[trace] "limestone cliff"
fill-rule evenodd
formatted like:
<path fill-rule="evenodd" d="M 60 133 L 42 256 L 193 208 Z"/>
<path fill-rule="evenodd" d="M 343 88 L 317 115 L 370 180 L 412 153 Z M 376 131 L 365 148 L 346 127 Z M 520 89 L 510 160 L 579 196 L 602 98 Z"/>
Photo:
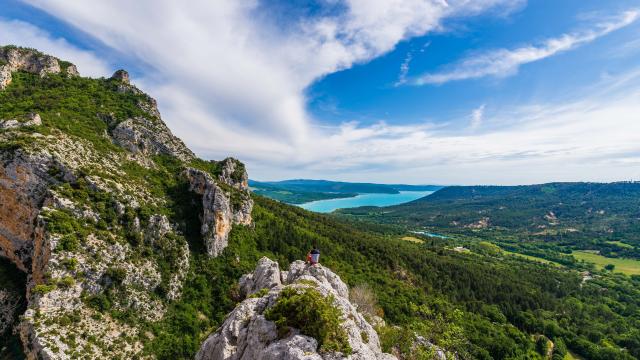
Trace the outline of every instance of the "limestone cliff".
<path fill-rule="evenodd" d="M 248 191 L 246 170 L 235 158 L 213 163 L 200 160 L 163 124 L 155 101 L 132 85 L 126 72 L 120 69 L 110 79 L 89 79 L 79 76 L 73 65 L 29 49 L 0 46 L 0 205 L 0 256 L 7 258 L 27 275 L 26 296 L 28 304 L 19 324 L 6 324 L 12 317 L 14 297 L 0 288 L 0 323 L 20 334 L 26 355 L 29 359 L 130 358 L 142 356 L 143 345 L 150 337 L 144 326 L 162 320 L 169 306 L 181 297 L 183 284 L 189 271 L 191 251 L 184 233 L 189 231 L 190 217 L 200 216 L 197 227 L 202 230 L 202 238 L 211 256 L 219 255 L 226 247 L 228 234 L 234 224 L 251 225 L 252 202 Z M 37 103 L 39 108 L 2 106 L 12 101 L 21 104 Z M 189 213 L 193 202 L 201 202 L 202 214 Z"/>
<path fill-rule="evenodd" d="M 61 66 L 60 61 L 54 57 L 37 52 L 39 51 L 6 46 L 8 47 L 0 47 L 0 90 L 5 88 L 12 82 L 12 73 L 16 71 L 23 71 L 36 74 L 42 77 L 48 74 L 55 74 L 63 72 L 73 77 L 78 74 L 76 67 L 71 64 L 65 63 Z"/>
<path fill-rule="evenodd" d="M 280 271 L 278 263 L 262 257 L 253 273 L 243 276 L 240 280 L 240 290 L 242 294 L 249 297 L 241 303 L 232 311 L 219 329 L 206 339 L 196 357 L 197 360 L 248 360 L 252 359 L 267 360 L 286 359 L 293 360 L 302 359 L 315 360 L 340 359 L 369 360 L 396 359 L 393 355 L 382 353 L 377 333 L 367 321 L 348 300 L 348 287 L 335 273 L 321 265 L 310 266 L 301 261 L 297 261 L 291 264 L 289 271 Z M 280 301 L 285 291 L 297 292 L 312 291 L 328 301 L 338 310 L 340 324 L 350 353 L 319 348 L 319 340 L 301 332 L 300 329 L 290 328 L 283 332 L 282 325 L 268 319 L 266 315 Z M 311 319 L 318 322 L 322 319 Z"/>

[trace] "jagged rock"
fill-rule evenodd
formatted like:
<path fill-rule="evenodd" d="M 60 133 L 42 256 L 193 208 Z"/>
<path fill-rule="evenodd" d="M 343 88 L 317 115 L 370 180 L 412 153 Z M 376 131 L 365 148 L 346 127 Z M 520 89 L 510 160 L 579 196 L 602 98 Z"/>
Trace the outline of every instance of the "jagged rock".
<path fill-rule="evenodd" d="M 248 175 L 245 169 L 243 164 L 238 160 L 234 158 L 227 158 L 222 161 L 218 164 L 221 166 L 221 175 L 218 177 L 221 181 L 231 186 L 241 190 L 248 190 Z"/>
<path fill-rule="evenodd" d="M 181 140 L 174 136 L 166 125 L 162 121 L 152 120 L 142 117 L 136 117 L 124 121 L 118 124 L 112 131 L 111 135 L 113 139 L 114 143 L 130 151 L 135 154 L 139 153 L 146 156 L 159 155 L 164 154 L 174 156 L 183 161 L 190 161 L 196 157 L 186 146 Z"/>
<path fill-rule="evenodd" d="M 253 273 L 243 275 L 239 281 L 240 292 L 244 297 L 249 296 L 262 289 L 269 289 L 281 285 L 281 274 L 278 263 L 271 260 L 265 257 L 264 257 L 259 260 L 257 267 Z"/>
<path fill-rule="evenodd" d="M 34 50 L 14 47 L 0 47 L 0 61 L 6 64 L 0 66 L 0 91 L 7 87 L 12 79 L 11 73 L 17 71 L 23 71 L 44 76 L 51 73 L 60 73 L 62 69 L 57 58 L 52 56 L 46 55 Z M 77 74 L 77 68 L 69 66 L 66 70 L 68 74 L 73 73 Z"/>
<path fill-rule="evenodd" d="M 0 129 L 13 129 L 22 127 L 33 126 L 38 126 L 42 125 L 42 121 L 40 115 L 36 113 L 31 113 L 26 116 L 25 119 L 16 119 L 0 120 Z"/>
<path fill-rule="evenodd" d="M 148 243 L 152 244 L 156 243 L 159 239 L 163 237 L 168 233 L 172 231 L 171 225 L 167 217 L 163 215 L 154 215 L 150 217 L 145 235 L 145 239 Z"/>
<path fill-rule="evenodd" d="M 196 356 L 196 360 L 273 360 L 277 359 L 334 360 L 342 359 L 363 360 L 388 360 L 397 359 L 392 355 L 381 352 L 378 335 L 373 328 L 348 300 L 348 288 L 336 274 L 321 265 L 310 266 L 301 261 L 292 262 L 290 271 L 277 274 L 278 264 L 268 259 L 262 258 L 253 274 L 244 275 L 241 280 L 241 288 L 248 294 L 255 293 L 260 286 L 270 289 L 263 297 L 248 298 L 242 302 L 232 311 L 218 330 L 207 338 Z M 333 298 L 333 303 L 341 312 L 342 325 L 353 353 L 347 356 L 338 352 L 318 352 L 318 344 L 316 340 L 299 332 L 295 329 L 284 338 L 279 338 L 276 325 L 265 318 L 264 312 L 276 302 L 281 292 L 285 287 L 304 288 L 313 287 L 324 297 Z"/>
<path fill-rule="evenodd" d="M 223 190 L 215 181 L 211 175 L 201 170 L 192 168 L 188 168 L 183 172 L 190 184 L 190 190 L 202 196 L 202 200 L 203 212 L 200 216 L 201 224 L 201 233 L 203 237 L 208 254 L 213 257 L 218 256 L 228 244 L 228 236 L 233 223 L 247 225 L 251 223 L 251 212 L 253 204 L 247 189 L 242 195 L 243 200 L 236 209 L 232 209 L 231 198 L 231 194 L 227 194 Z"/>
<path fill-rule="evenodd" d="M 112 79 L 116 80 L 123 83 L 124 84 L 129 85 L 130 81 L 128 72 L 122 69 L 118 69 L 120 70 L 115 71 L 111 78 Z"/>

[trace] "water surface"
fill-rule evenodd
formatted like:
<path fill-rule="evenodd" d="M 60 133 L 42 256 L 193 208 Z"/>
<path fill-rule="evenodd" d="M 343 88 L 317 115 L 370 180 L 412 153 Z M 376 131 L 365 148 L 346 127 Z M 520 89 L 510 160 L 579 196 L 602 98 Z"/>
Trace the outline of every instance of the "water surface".
<path fill-rule="evenodd" d="M 335 199 L 321 200 L 300 204 L 299 206 L 305 209 L 312 211 L 324 213 L 331 212 L 337 209 L 365 206 L 388 206 L 395 205 L 415 200 L 433 193 L 433 191 L 402 191 L 397 194 L 360 194 L 354 197 Z"/>

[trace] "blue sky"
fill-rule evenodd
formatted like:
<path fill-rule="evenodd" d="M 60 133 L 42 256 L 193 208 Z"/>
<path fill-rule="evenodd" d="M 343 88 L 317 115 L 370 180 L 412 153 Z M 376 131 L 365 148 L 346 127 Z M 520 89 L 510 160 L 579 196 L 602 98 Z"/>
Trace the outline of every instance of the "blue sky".
<path fill-rule="evenodd" d="M 203 158 L 217 159 L 234 155 L 247 163 L 252 179 L 312 178 L 400 183 L 477 184 L 519 184 L 555 181 L 608 181 L 640 179 L 640 1 L 404 0 L 235 1 L 231 0 L 181 2 L 166 0 L 80 2 L 68 0 L 0 0 L 0 43 L 34 47 L 76 63 L 83 74 L 94 77 L 107 76 L 117 68 L 129 69 L 135 84 L 158 99 L 165 123 Z"/>

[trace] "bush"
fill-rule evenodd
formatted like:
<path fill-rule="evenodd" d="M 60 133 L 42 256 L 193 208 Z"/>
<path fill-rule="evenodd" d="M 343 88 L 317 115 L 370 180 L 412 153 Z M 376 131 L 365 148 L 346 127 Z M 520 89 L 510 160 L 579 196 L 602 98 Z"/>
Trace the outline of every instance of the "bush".
<path fill-rule="evenodd" d="M 69 276 L 66 276 L 64 277 L 58 281 L 58 286 L 62 287 L 63 288 L 67 288 L 72 287 L 75 283 L 75 281 L 73 277 Z"/>
<path fill-rule="evenodd" d="M 77 250 L 80 244 L 80 242 L 77 237 L 73 234 L 67 234 L 62 237 L 59 241 L 56 247 L 56 250 L 61 251 L 59 250 L 69 251 L 73 252 Z"/>
<path fill-rule="evenodd" d="M 55 284 L 48 285 L 44 284 L 38 284 L 40 285 L 36 285 L 33 289 L 33 292 L 37 294 L 41 294 L 41 295 L 49 292 L 57 288 Z"/>
<path fill-rule="evenodd" d="M 266 319 L 274 321 L 278 328 L 279 335 L 282 337 L 289 333 L 289 327 L 299 329 L 302 334 L 315 338 L 318 342 L 320 351 L 338 351 L 348 355 L 352 352 L 346 333 L 340 325 L 340 311 L 332 304 L 333 297 L 325 298 L 317 290 L 310 288 L 299 289 L 291 288 L 284 288 L 281 293 L 276 303 L 264 313 Z"/>
<path fill-rule="evenodd" d="M 376 316 L 379 312 L 377 302 L 377 298 L 375 294 L 369 285 L 365 284 L 355 285 L 350 291 L 349 294 L 350 301 L 355 305 L 356 305 L 359 312 L 371 316 Z"/>

